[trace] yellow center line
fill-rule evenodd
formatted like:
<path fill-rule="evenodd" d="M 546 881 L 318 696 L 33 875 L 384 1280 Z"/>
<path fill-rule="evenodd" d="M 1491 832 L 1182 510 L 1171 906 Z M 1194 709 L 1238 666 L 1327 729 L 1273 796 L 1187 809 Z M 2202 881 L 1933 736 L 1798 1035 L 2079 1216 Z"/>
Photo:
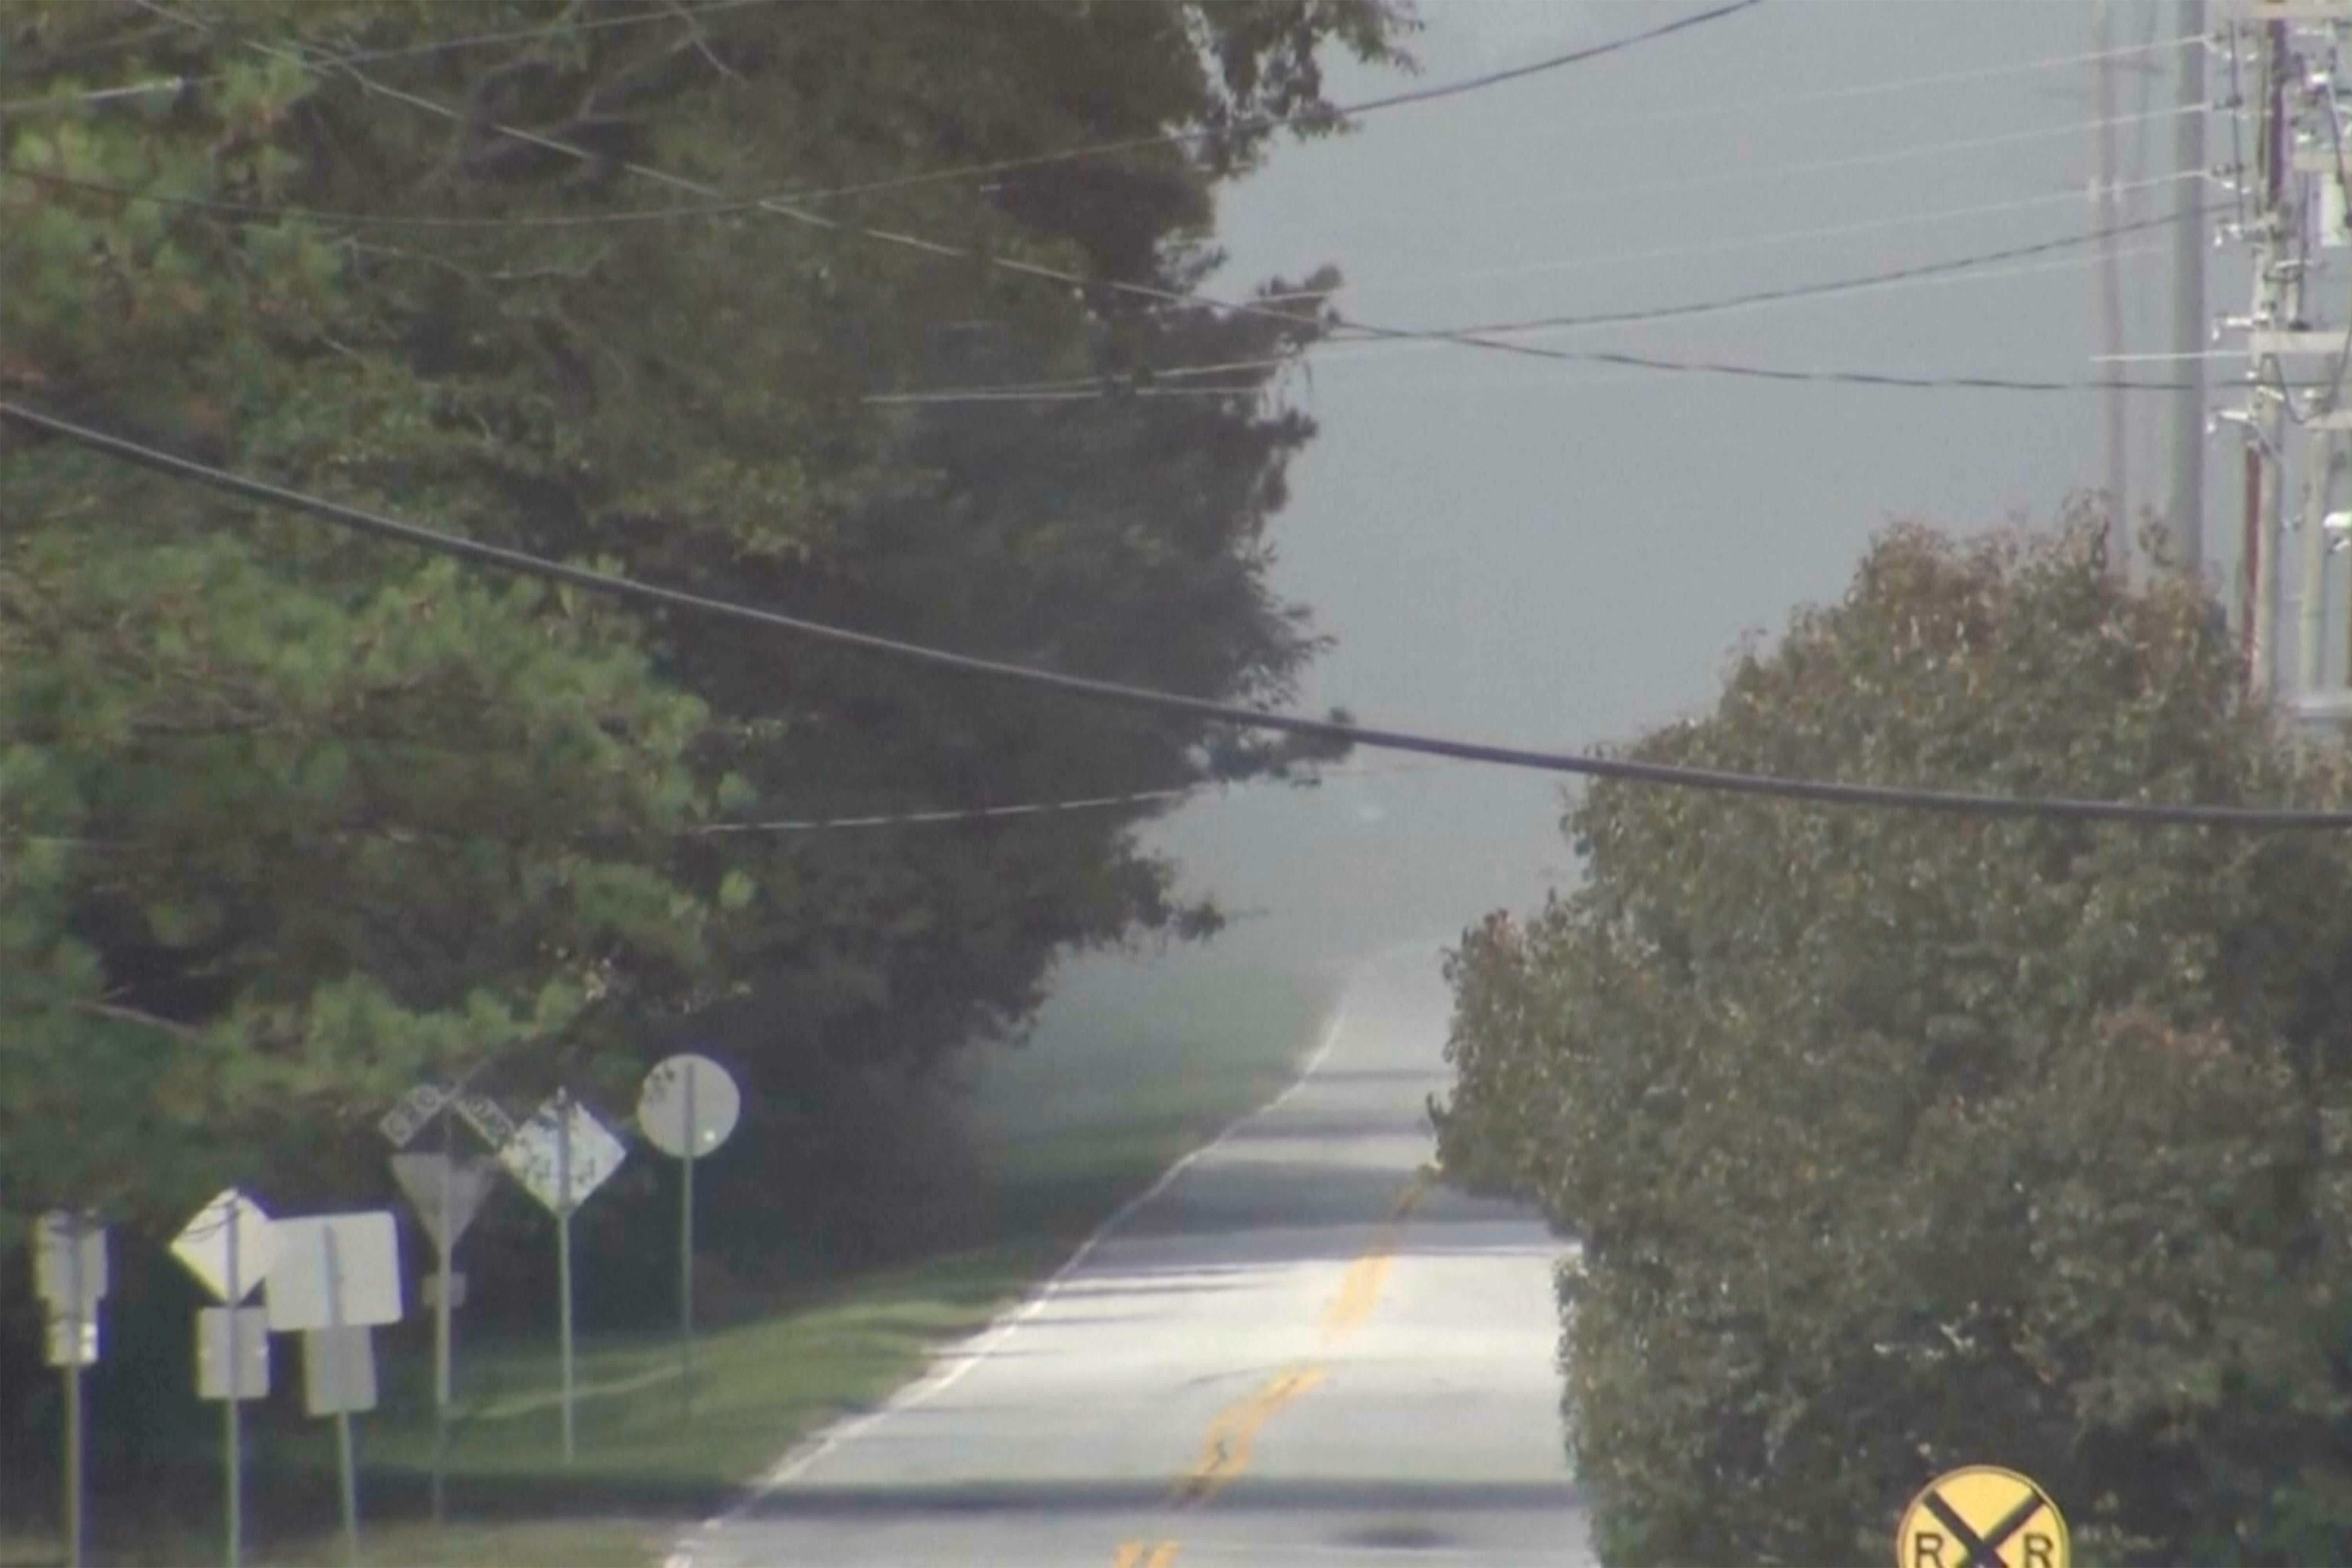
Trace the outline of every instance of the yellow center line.
<path fill-rule="evenodd" d="M 1210 1423 L 1201 1455 L 1176 1487 L 1172 1499 L 1181 1503 L 1204 1502 L 1248 1467 L 1255 1436 L 1278 1411 L 1324 1382 L 1328 1374 L 1322 1367 L 1304 1365 L 1285 1369 L 1248 1396 L 1223 1410 Z"/>
<path fill-rule="evenodd" d="M 1328 1369 L 1311 1362 L 1285 1368 L 1250 1394 L 1217 1413 L 1207 1428 L 1201 1455 L 1174 1487 L 1171 1500 L 1181 1507 L 1203 1504 L 1248 1468 L 1256 1435 L 1281 1409 L 1311 1392 L 1328 1378 Z M 1326 1346 L 1369 1321 L 1392 1271 L 1402 1227 L 1432 1183 L 1428 1170 L 1418 1172 L 1395 1199 L 1370 1248 L 1352 1262 L 1322 1315 L 1319 1332 Z M 1112 1568 L 1173 1568 L 1181 1543 L 1176 1541 L 1150 1542 L 1130 1540 L 1118 1545 Z"/>
<path fill-rule="evenodd" d="M 1320 1324 L 1323 1338 L 1327 1342 L 1342 1337 L 1368 1321 L 1378 1303 L 1392 1269 L 1402 1226 L 1427 1190 L 1431 1177 L 1426 1170 L 1417 1173 L 1397 1197 L 1371 1248 L 1351 1264 L 1331 1302 L 1327 1307 Z"/>

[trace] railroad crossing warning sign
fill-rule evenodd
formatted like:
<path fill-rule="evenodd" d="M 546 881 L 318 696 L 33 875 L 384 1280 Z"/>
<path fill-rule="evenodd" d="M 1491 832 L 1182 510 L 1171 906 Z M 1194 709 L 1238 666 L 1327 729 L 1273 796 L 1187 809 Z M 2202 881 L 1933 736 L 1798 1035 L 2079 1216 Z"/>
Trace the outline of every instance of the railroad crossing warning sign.
<path fill-rule="evenodd" d="M 2038 1485 L 2022 1475 L 1997 1467 L 1971 1466 L 1946 1473 L 1922 1490 L 1904 1512 L 1895 1538 L 1897 1568 L 2069 1568 L 2071 1549 L 2065 1525 L 2054 1503 Z"/>

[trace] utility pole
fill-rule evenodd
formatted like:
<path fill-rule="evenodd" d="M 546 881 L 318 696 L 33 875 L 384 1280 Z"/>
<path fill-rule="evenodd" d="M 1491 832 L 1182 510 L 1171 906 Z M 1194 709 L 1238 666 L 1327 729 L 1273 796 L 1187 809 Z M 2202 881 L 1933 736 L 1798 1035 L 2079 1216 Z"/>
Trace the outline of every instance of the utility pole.
<path fill-rule="evenodd" d="M 2205 282 L 2206 125 L 2199 107 L 2206 100 L 2210 73 L 2205 34 L 2206 0 L 2179 0 L 2178 35 L 2183 40 L 2179 58 L 2175 152 L 2177 215 L 2173 259 L 2172 350 L 2182 389 L 2175 395 L 2167 542 L 2175 568 L 2200 576 L 2203 567 L 2204 453 L 2206 405 L 2204 365 L 2208 316 Z"/>
<path fill-rule="evenodd" d="M 2273 701 L 2307 723 L 2337 729 L 2352 717 L 2352 691 L 2334 671 L 2328 643 L 2334 542 L 2351 531 L 2352 518 L 2330 506 L 2348 460 L 2345 441 L 2352 427 L 2342 394 L 2352 356 L 2352 325 L 2325 322 L 2328 253 L 2346 248 L 2346 193 L 2352 184 L 2352 151 L 2336 86 L 2352 31 L 2352 0 L 2218 0 L 2231 9 L 2222 35 L 2236 81 L 2251 74 L 2255 90 L 2232 98 L 2232 114 L 2252 113 L 2253 180 L 2237 187 L 2252 204 L 2236 227 L 2252 248 L 2252 299 L 2248 317 L 2223 324 L 2247 332 L 2249 405 L 2216 416 L 2245 429 L 2245 478 L 2235 607 L 2252 694 Z M 2294 574 L 2292 627 L 2287 609 L 2287 535 L 2299 529 L 2303 535 Z M 2295 655 L 2284 657 L 2290 629 Z"/>
<path fill-rule="evenodd" d="M 2116 231 L 2120 224 L 2117 192 L 2116 101 L 2113 19 L 2109 0 L 2093 0 L 2095 40 L 2096 180 L 2094 192 L 2095 228 L 2102 234 L 2095 279 L 2105 359 L 2111 365 L 2121 365 L 2124 354 L 2122 285 Z M 2127 493 L 2127 429 L 2121 387 L 2110 386 L 2104 393 L 2105 440 L 2109 527 L 2119 534 L 2109 560 L 2119 563 L 2128 562 L 2134 533 Z"/>
<path fill-rule="evenodd" d="M 2291 242 L 2300 237 L 2299 214 L 2289 214 L 2285 199 L 2289 185 L 2288 81 L 2294 71 L 2284 19 L 2264 21 L 2259 44 L 2262 116 L 2256 144 L 2263 205 L 2256 224 L 2254 331 L 2249 343 L 2255 368 L 2253 438 L 2248 447 L 2247 511 L 2242 521 L 2242 610 L 2250 689 L 2275 697 L 2277 670 L 2275 648 L 2280 500 L 2284 486 L 2287 382 L 2284 334 L 2294 331 L 2300 319 L 2288 292 L 2298 279 Z"/>

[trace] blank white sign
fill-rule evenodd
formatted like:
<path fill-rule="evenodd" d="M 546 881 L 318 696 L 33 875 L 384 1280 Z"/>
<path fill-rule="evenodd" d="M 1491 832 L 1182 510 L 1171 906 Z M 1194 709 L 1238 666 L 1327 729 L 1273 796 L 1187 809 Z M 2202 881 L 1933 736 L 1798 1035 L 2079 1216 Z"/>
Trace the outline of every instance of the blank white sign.
<path fill-rule="evenodd" d="M 205 1400 L 257 1400 L 268 1397 L 270 1383 L 270 1357 L 266 1314 L 261 1308 L 206 1308 L 198 1312 L 198 1392 Z"/>
<path fill-rule="evenodd" d="M 312 1416 L 373 1410 L 377 1403 L 377 1377 L 370 1328 L 308 1330 L 303 1336 L 306 1408 Z"/>
<path fill-rule="evenodd" d="M 283 1219 L 274 1222 L 281 1249 L 265 1287 L 269 1329 L 278 1332 L 327 1329 L 338 1326 L 356 1327 L 396 1323 L 404 1316 L 397 1222 L 390 1210 Z M 331 1238 L 338 1277 L 331 1281 L 328 1264 Z M 331 1282 L 340 1289 L 340 1314 L 330 1289 Z"/>

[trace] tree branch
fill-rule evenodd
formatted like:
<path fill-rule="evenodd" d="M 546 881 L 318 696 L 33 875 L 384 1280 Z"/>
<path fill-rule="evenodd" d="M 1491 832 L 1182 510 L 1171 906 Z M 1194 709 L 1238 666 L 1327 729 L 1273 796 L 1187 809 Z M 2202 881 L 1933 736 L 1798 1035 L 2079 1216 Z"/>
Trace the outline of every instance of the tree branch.
<path fill-rule="evenodd" d="M 90 1016 L 138 1026 L 168 1034 L 184 1044 L 196 1044 L 202 1041 L 202 1030 L 132 1008 L 96 1000 L 81 1000 L 71 1004 L 72 1010 Z"/>

